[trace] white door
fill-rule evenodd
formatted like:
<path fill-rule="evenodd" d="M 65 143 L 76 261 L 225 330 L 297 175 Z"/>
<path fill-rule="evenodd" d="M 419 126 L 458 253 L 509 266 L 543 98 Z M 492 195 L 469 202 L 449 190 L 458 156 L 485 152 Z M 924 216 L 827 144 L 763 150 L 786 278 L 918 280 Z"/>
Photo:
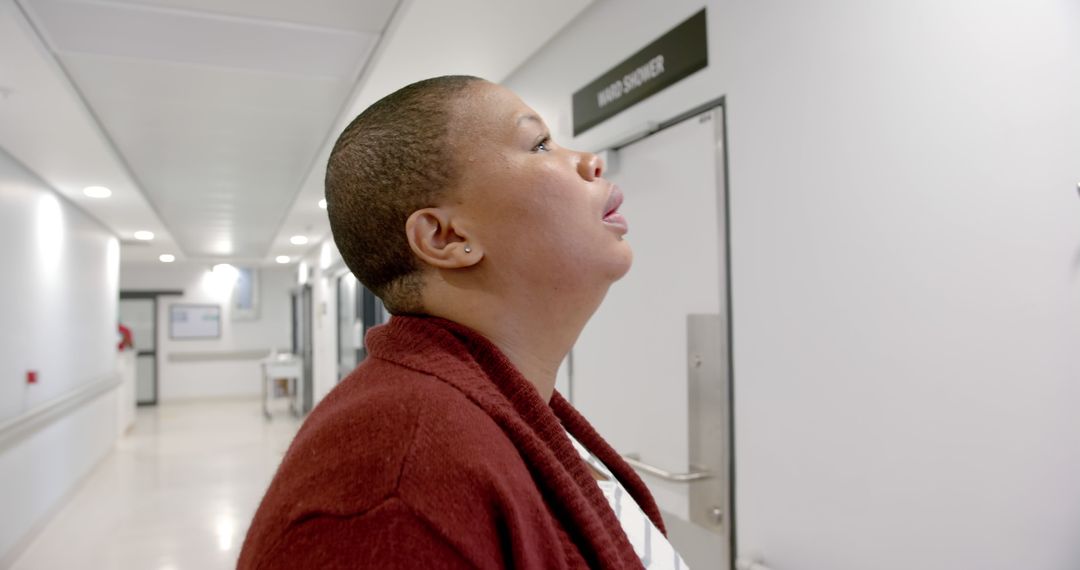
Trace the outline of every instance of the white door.
<path fill-rule="evenodd" d="M 626 196 L 622 211 L 630 224 L 627 238 L 634 252 L 634 264 L 627 276 L 612 286 L 604 303 L 587 326 L 573 351 L 572 401 L 620 453 L 636 455 L 645 465 L 678 475 L 705 471 L 693 462 L 696 447 L 704 446 L 706 453 L 726 457 L 727 435 L 712 429 L 702 434 L 694 416 L 701 412 L 715 425 L 727 426 L 727 350 L 725 313 L 726 286 L 722 224 L 723 190 L 723 127 L 720 107 L 682 121 L 618 150 L 609 160 L 608 178 L 618 184 Z M 692 568 L 727 568 L 727 459 L 711 469 L 711 483 L 724 494 L 706 499 L 692 489 L 700 484 L 649 474 L 648 467 L 638 468 L 668 520 L 674 544 Z M 697 395 L 694 362 L 700 366 L 702 342 L 707 346 L 711 386 L 724 386 L 724 398 Z M 687 331 L 705 321 L 712 332 L 707 340 Z M 715 525 L 699 524 L 705 513 L 715 517 Z"/>

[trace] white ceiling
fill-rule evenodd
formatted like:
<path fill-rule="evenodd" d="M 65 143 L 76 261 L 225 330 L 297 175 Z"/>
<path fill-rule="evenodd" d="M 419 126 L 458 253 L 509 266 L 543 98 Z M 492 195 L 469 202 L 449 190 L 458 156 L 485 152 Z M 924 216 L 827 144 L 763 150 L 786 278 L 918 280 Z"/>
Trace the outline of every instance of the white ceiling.
<path fill-rule="evenodd" d="M 234 4 L 226 14 L 199 1 L 115 2 L 25 0 L 26 11 L 117 148 L 186 257 L 262 258 L 326 134 L 347 98 L 362 67 L 393 10 L 396 0 L 359 3 L 344 1 L 325 7 L 325 19 L 335 22 L 334 27 L 267 18 L 257 2 Z M 291 11 L 280 5 L 266 11 L 279 18 L 299 17 L 304 4 L 296 2 Z"/>
<path fill-rule="evenodd" d="M 0 146 L 38 175 L 52 188 L 111 228 L 127 244 L 137 230 L 151 230 L 157 236 L 151 245 L 122 246 L 122 257 L 126 259 L 156 259 L 159 253 L 174 253 L 177 249 L 169 233 L 138 187 L 66 77 L 13 0 L 0 0 L 0 87 L 9 91 L 8 97 L 0 98 Z M 82 188 L 91 185 L 102 185 L 111 189 L 114 195 L 106 200 L 94 200 L 83 195 Z"/>
<path fill-rule="evenodd" d="M 190 259 L 268 262 L 281 253 L 296 257 L 309 247 L 288 244 L 291 235 L 304 234 L 314 243 L 329 233 L 324 210 L 318 208 L 328 150 L 345 124 L 376 99 L 411 81 L 439 74 L 466 73 L 501 81 L 587 6 L 591 0 L 558 0 L 536 5 L 490 0 L 347 0 L 77 0 L 0 0 L 0 86 L 13 94 L 0 102 L 0 145 L 126 240 L 136 229 L 149 229 L 159 235 L 150 246 L 123 248 L 123 263 L 148 261 L 167 251 Z M 91 183 L 109 186 L 115 193 L 109 200 L 87 200 L 80 190 Z"/>

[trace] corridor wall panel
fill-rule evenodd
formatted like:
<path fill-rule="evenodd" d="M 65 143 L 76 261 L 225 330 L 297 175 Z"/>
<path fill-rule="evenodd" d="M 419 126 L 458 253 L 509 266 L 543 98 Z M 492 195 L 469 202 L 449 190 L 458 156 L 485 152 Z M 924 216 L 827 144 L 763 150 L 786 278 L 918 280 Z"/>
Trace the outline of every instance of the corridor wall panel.
<path fill-rule="evenodd" d="M 0 426 L 20 419 L 56 400 L 116 377 L 119 244 L 115 237 L 101 225 L 58 195 L 0 148 Z M 6 567 L 76 485 L 109 452 L 117 434 L 118 388 L 112 388 L 37 427 L 7 438 L 0 448 L 0 567 Z M 27 372 L 35 373 L 36 383 L 28 383 Z"/>
<path fill-rule="evenodd" d="M 114 375 L 117 335 L 119 243 L 112 233 L 44 185 L 37 177 L 0 148 L 0 293 L 0 421 L 10 419 L 42 404 Z M 27 372 L 36 372 L 36 383 L 28 384 Z"/>

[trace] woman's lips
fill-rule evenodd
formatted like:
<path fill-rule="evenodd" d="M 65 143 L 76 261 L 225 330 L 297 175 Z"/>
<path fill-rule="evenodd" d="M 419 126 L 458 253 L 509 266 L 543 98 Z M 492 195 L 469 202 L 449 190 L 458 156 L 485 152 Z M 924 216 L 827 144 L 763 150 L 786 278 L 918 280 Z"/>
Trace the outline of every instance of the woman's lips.
<path fill-rule="evenodd" d="M 624 216 L 617 211 L 623 201 L 623 195 L 621 189 L 617 186 L 613 185 L 610 191 L 608 200 L 605 206 L 605 213 L 602 219 L 603 222 L 619 229 L 625 234 L 628 230 L 628 225 Z"/>
<path fill-rule="evenodd" d="M 609 190 L 609 195 L 604 207 L 604 217 L 605 217 L 616 211 L 621 205 L 623 201 L 623 194 L 620 188 L 616 185 L 612 184 Z"/>
<path fill-rule="evenodd" d="M 628 233 L 628 226 L 627 221 L 623 215 L 617 212 L 612 212 L 603 218 L 604 223 L 620 229 L 623 234 Z"/>

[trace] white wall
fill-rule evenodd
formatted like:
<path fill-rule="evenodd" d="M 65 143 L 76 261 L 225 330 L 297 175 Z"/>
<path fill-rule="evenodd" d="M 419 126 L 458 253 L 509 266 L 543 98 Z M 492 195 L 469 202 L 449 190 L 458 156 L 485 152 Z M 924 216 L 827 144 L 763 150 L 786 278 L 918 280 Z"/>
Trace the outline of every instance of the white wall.
<path fill-rule="evenodd" d="M 7 567 L 77 489 L 80 482 L 111 452 L 117 437 L 117 390 L 110 390 L 30 435 L 15 445 L 0 452 L 0 503 L 3 507 L 0 523 L 0 567 Z"/>
<path fill-rule="evenodd" d="M 122 436 L 130 429 L 134 427 L 136 417 L 137 401 L 138 397 L 136 384 L 137 374 L 136 370 L 137 366 L 136 351 L 131 349 L 116 353 L 116 367 L 121 383 L 116 392 L 117 412 L 117 436 Z"/>
<path fill-rule="evenodd" d="M 258 359 L 237 353 L 268 352 L 272 349 L 288 351 L 291 345 L 291 312 L 290 291 L 295 285 L 294 274 L 287 268 L 268 267 L 260 268 L 260 307 L 257 319 L 251 320 L 233 320 L 230 300 L 232 292 L 231 286 L 220 282 L 210 272 L 210 264 L 175 262 L 171 264 L 125 264 L 120 270 L 120 283 L 122 291 L 183 290 L 183 296 L 159 297 L 158 316 L 159 402 L 204 398 L 258 396 L 261 392 L 261 371 Z M 170 305 L 183 303 L 218 304 L 222 306 L 222 333 L 219 339 L 198 340 L 169 338 L 168 326 Z M 215 357 L 192 361 L 177 361 L 174 357 L 194 353 Z"/>
<path fill-rule="evenodd" d="M 313 321 L 312 326 L 313 356 L 313 400 L 316 405 L 338 382 L 337 294 L 337 278 L 347 270 L 331 237 L 321 242 L 310 250 L 302 260 L 302 264 L 296 267 L 296 279 L 312 286 Z M 306 267 L 306 277 L 300 276 Z"/>
<path fill-rule="evenodd" d="M 118 240 L 100 225 L 57 195 L 0 149 L 0 251 L 4 277 L 0 282 L 0 313 L 4 327 L 0 327 L 0 420 L 17 416 L 34 407 L 80 387 L 109 377 L 114 373 L 117 331 L 117 274 L 119 263 Z M 27 370 L 38 371 L 38 383 L 30 386 L 25 381 Z"/>
<path fill-rule="evenodd" d="M 505 82 L 542 113 L 565 144 L 594 149 L 649 121 L 660 121 L 723 94 L 727 99 L 733 262 L 738 549 L 741 555 L 759 553 L 776 570 L 1005 569 L 1071 570 L 1080 566 L 1080 350 L 1080 208 L 1075 191 L 1080 172 L 1080 6 L 1064 0 L 1017 2 L 934 1 L 708 2 L 710 65 L 704 70 L 575 140 L 570 135 L 570 94 L 701 7 L 702 1 L 628 2 L 600 0 Z"/>
<path fill-rule="evenodd" d="M 0 264 L 3 268 L 0 291 L 0 425 L 20 417 L 78 389 L 115 378 L 119 245 L 114 235 L 57 195 L 0 148 Z M 0 449 L 0 567 L 4 565 L 57 505 L 111 448 L 117 434 L 117 390 L 113 388 L 38 430 Z M 26 371 L 38 371 L 38 384 L 26 384 Z"/>

